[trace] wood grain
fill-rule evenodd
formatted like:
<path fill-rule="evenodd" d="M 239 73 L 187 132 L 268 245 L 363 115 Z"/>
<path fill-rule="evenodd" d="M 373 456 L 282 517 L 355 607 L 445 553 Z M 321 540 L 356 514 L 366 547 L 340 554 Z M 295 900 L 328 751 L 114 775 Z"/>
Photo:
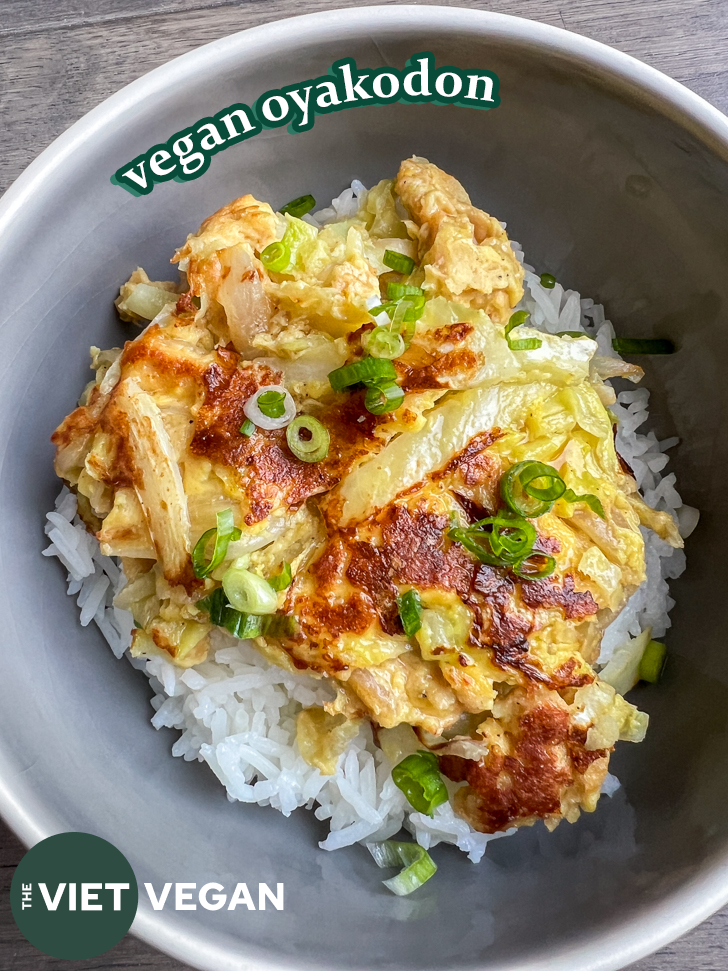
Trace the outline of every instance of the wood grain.
<path fill-rule="evenodd" d="M 35 156 L 82 115 L 129 82 L 178 55 L 229 33 L 305 11 L 297 0 L 79 0 L 0 0 L 0 128 L 5 132 L 0 177 L 0 192 L 4 191 Z M 688 86 L 728 113 L 728 2 L 721 0 L 467 0 L 454 4 L 441 0 L 441 4 L 487 9 L 561 26 L 630 53 Z M 8 895 L 13 871 L 25 850 L 0 821 L 0 971 L 111 971 L 184 971 L 185 966 L 129 936 L 107 954 L 89 961 L 60 962 L 39 953 L 21 937 L 11 917 Z M 633 971 L 722 971 L 728 970 L 728 908 L 673 945 L 633 966 Z M 361 5 L 352 0 L 309 0 L 305 12 Z"/>

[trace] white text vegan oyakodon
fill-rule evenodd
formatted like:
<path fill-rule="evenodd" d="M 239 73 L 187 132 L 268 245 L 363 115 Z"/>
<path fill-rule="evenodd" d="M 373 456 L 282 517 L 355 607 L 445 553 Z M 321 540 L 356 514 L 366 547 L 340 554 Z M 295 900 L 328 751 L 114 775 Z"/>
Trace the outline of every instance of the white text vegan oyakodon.
<path fill-rule="evenodd" d="M 395 102 L 448 104 L 485 109 L 498 107 L 498 77 L 489 71 L 448 66 L 436 70 L 432 52 L 421 52 L 410 57 L 402 71 L 392 67 L 358 70 L 354 59 L 347 58 L 336 61 L 325 76 L 265 92 L 251 107 L 238 102 L 176 133 L 165 142 L 155 145 L 118 169 L 111 178 L 112 183 L 138 196 L 150 193 L 156 184 L 170 180 L 188 181 L 199 177 L 208 169 L 212 156 L 230 146 L 252 137 L 265 129 L 286 126 L 291 133 L 303 132 L 313 127 L 316 116 L 363 105 L 387 105 Z"/>

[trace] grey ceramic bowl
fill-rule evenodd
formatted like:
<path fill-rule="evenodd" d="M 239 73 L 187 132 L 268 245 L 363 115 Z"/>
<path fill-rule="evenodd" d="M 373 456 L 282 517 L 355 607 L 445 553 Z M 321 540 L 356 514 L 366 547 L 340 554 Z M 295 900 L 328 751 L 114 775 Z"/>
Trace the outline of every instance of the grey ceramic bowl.
<path fill-rule="evenodd" d="M 624 966 L 686 931 L 728 900 L 728 655 L 725 648 L 726 452 L 725 418 L 728 345 L 723 317 L 728 284 L 728 120 L 698 97 L 635 60 L 583 38 L 535 23 L 457 8 L 387 6 L 320 14 L 260 27 L 201 48 L 136 81 L 79 122 L 29 167 L 0 205 L 1 352 L 0 361 L 0 614 L 3 628 L 0 691 L 0 811 L 27 844 L 67 829 L 96 833 L 119 846 L 143 881 L 285 883 L 285 912 L 153 912 L 143 895 L 134 931 L 157 947 L 203 969 L 370 968 L 607 971 Z M 81 629 L 58 564 L 42 558 L 42 517 L 57 492 L 48 437 L 87 380 L 87 348 L 124 340 L 110 303 L 119 285 L 138 264 L 164 278 L 172 250 L 208 214 L 245 190 L 278 204 L 309 190 L 322 201 L 357 177 L 369 184 L 394 173 L 401 157 L 425 155 L 462 179 L 479 205 L 505 219 L 533 263 L 601 302 L 626 336 L 672 335 L 680 347 L 675 357 L 648 362 L 656 430 L 683 438 L 673 462 L 685 499 L 703 510 L 703 522 L 689 545 L 689 571 L 676 585 L 668 674 L 659 688 L 636 692 L 653 719 L 646 743 L 620 749 L 613 762 L 624 788 L 593 815 L 548 835 L 540 826 L 497 843 L 478 867 L 449 847 L 436 850 L 440 873 L 413 899 L 396 899 L 380 886 L 381 876 L 361 846 L 331 854 L 316 848 L 324 827 L 302 809 L 287 820 L 272 810 L 230 804 L 208 768 L 171 758 L 172 733 L 152 731 L 146 681 L 125 662 L 115 661 L 95 629 Z M 322 74 L 335 59 L 352 55 L 361 66 L 397 65 L 424 48 L 434 51 L 438 63 L 486 67 L 500 76 L 502 107 L 490 112 L 433 106 L 362 108 L 322 117 L 308 134 L 271 131 L 216 156 L 206 176 L 189 183 L 166 182 L 146 198 L 134 198 L 108 182 L 116 167 L 177 130 L 236 101 L 251 103 L 264 90 Z"/>

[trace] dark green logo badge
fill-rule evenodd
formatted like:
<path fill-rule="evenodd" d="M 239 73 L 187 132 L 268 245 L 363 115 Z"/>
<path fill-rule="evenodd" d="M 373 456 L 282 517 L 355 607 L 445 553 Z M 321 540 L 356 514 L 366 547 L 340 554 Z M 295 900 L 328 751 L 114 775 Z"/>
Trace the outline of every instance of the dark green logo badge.
<path fill-rule="evenodd" d="M 10 890 L 13 917 L 25 938 L 40 951 L 59 959 L 83 959 L 95 957 L 107 951 L 120 941 L 130 928 L 137 910 L 138 890 L 133 870 L 121 852 L 104 839 L 84 833 L 64 833 L 43 840 L 26 853 L 15 871 Z"/>

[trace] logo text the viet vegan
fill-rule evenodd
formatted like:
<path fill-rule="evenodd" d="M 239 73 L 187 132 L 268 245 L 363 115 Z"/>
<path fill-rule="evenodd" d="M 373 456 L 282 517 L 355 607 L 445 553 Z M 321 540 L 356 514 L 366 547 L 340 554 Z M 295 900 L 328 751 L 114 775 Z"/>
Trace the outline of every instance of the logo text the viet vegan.
<path fill-rule="evenodd" d="M 265 92 L 251 107 L 239 102 L 174 134 L 166 142 L 155 145 L 118 169 L 110 180 L 136 196 L 150 193 L 156 184 L 170 180 L 187 181 L 201 176 L 208 169 L 212 155 L 258 134 L 264 129 L 287 126 L 290 133 L 303 132 L 313 127 L 316 116 L 363 105 L 384 105 L 396 102 L 449 104 L 490 110 L 499 105 L 498 77 L 490 71 L 447 66 L 436 70 L 434 56 L 428 51 L 410 56 L 402 72 L 392 67 L 358 70 L 355 61 L 349 58 L 336 61 L 325 76 Z"/>

